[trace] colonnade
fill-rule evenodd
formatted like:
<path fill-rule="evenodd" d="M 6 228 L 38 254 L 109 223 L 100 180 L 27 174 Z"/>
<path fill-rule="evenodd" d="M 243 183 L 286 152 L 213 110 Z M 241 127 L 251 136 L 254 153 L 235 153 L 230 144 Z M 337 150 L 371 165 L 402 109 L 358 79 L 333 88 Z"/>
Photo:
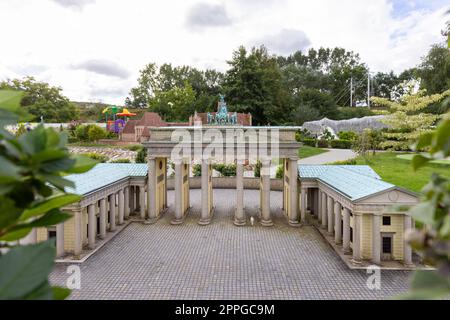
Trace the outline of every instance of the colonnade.
<path fill-rule="evenodd" d="M 363 212 L 353 211 L 348 201 L 341 201 L 341 197 L 331 194 L 319 187 L 313 188 L 301 187 L 301 210 L 302 216 L 306 214 L 307 208 L 309 207 L 311 215 L 316 218 L 319 225 L 322 229 L 326 230 L 328 234 L 334 238 L 334 243 L 342 248 L 344 255 L 352 255 L 352 262 L 355 264 L 360 264 L 362 260 L 362 236 L 363 216 L 371 220 L 371 262 L 375 264 L 380 264 L 382 259 L 382 234 L 381 230 L 383 213 L 381 211 Z M 403 245 L 403 262 L 408 265 L 412 264 L 412 252 L 410 246 L 405 243 Z M 404 224 L 403 232 L 411 228 L 413 223 L 411 217 L 405 214 L 403 218 Z"/>

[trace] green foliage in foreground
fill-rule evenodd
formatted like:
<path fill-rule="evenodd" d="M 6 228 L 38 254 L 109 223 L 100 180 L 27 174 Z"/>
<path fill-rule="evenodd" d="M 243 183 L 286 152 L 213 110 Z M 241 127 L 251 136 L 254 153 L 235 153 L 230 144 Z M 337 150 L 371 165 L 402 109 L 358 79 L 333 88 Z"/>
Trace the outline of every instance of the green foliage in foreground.
<path fill-rule="evenodd" d="M 70 218 L 68 214 L 61 212 L 59 208 L 79 200 L 80 196 L 64 192 L 67 187 L 73 187 L 73 183 L 63 177 L 65 174 L 85 172 L 94 166 L 95 162 L 79 156 L 75 157 L 71 156 L 65 145 L 67 139 L 66 135 L 58 133 L 52 129 L 45 129 L 42 125 L 17 137 L 5 130 L 6 125 L 15 123 L 18 119 L 17 115 L 0 108 L 0 247 L 7 248 L 6 253 L 0 254 L 0 299 L 63 299 L 71 292 L 66 289 L 51 287 L 48 281 L 48 275 L 51 271 L 55 254 L 55 246 L 53 241 L 48 241 L 32 245 L 21 246 L 16 242 L 31 233 L 32 228 L 51 226 L 61 223 Z"/>
<path fill-rule="evenodd" d="M 412 230 L 406 235 L 406 239 L 414 249 L 421 252 L 425 262 L 436 267 L 436 271 L 431 272 L 423 271 L 417 271 L 411 284 L 411 290 L 403 298 L 414 299 L 438 299 L 450 296 L 450 190 L 449 167 L 447 167 L 447 175 L 442 175 L 434 171 L 429 182 L 422 190 L 423 195 L 421 203 L 412 208 L 408 213 L 424 227 L 418 230 Z M 413 168 L 417 172 L 433 160 L 440 160 L 450 156 L 450 112 L 440 123 L 436 130 L 421 136 L 415 148 L 419 150 L 425 148 L 429 150 L 428 155 L 415 155 L 412 161 Z"/>

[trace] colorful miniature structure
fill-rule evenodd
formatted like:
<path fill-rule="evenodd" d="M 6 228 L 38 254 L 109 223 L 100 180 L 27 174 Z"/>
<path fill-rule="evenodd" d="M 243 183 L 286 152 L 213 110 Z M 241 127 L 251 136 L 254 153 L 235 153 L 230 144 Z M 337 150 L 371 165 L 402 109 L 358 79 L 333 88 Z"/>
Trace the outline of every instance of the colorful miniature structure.
<path fill-rule="evenodd" d="M 125 108 L 121 111 L 123 112 L 118 112 L 118 108 L 116 106 L 112 106 L 104 109 L 103 108 L 102 114 L 106 115 L 105 116 L 105 121 L 107 125 L 106 127 L 108 131 L 113 132 L 117 134 L 119 134 L 122 132 L 129 117 L 136 116 L 136 114 L 134 113 L 129 112 L 129 110 Z M 124 117 L 124 119 L 118 118 L 119 117 Z"/>

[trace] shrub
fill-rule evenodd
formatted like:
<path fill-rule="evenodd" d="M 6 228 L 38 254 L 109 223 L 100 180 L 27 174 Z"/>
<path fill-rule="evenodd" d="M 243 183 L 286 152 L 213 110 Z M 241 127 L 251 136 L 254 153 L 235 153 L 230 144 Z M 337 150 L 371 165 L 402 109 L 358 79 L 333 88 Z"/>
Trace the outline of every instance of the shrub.
<path fill-rule="evenodd" d="M 221 175 L 222 176 L 227 177 L 236 176 L 236 165 L 234 164 L 228 164 L 230 165 L 222 164 L 217 164 L 213 166 L 214 170 L 218 171 Z"/>
<path fill-rule="evenodd" d="M 340 140 L 349 140 L 353 141 L 357 139 L 358 138 L 358 134 L 352 131 L 341 131 L 343 132 L 339 132 L 338 136 Z"/>
<path fill-rule="evenodd" d="M 135 163 L 146 163 L 147 161 L 147 149 L 145 148 L 143 148 L 137 152 L 135 159 Z"/>
<path fill-rule="evenodd" d="M 351 149 L 352 145 L 352 141 L 348 140 L 341 139 L 337 140 L 332 140 L 331 142 L 331 146 L 332 148 L 341 149 Z"/>
<path fill-rule="evenodd" d="M 261 172 L 262 163 L 258 160 L 254 168 L 254 177 L 260 177 L 260 170 Z"/>
<path fill-rule="evenodd" d="M 350 159 L 348 160 L 341 161 L 337 161 L 331 164 L 335 165 L 355 165 L 357 164 L 356 159 Z"/>
<path fill-rule="evenodd" d="M 120 158 L 110 161 L 110 163 L 131 163 L 131 161 L 129 159 L 125 158 Z"/>
<path fill-rule="evenodd" d="M 108 161 L 109 159 L 110 158 L 106 156 L 101 154 L 94 153 L 92 152 L 93 153 L 89 153 L 83 154 L 86 156 L 90 158 L 99 162 L 104 163 Z"/>
<path fill-rule="evenodd" d="M 283 179 L 284 173 L 284 167 L 283 165 L 279 165 L 277 168 L 276 173 L 276 178 L 279 179 Z"/>
<path fill-rule="evenodd" d="M 316 147 L 317 141 L 316 139 L 308 138 L 307 139 L 303 139 L 302 141 L 304 145 L 310 146 L 312 147 Z"/>
<path fill-rule="evenodd" d="M 317 146 L 320 148 L 328 148 L 329 146 L 329 141 L 327 140 L 319 139 L 321 140 L 317 140 Z"/>
<path fill-rule="evenodd" d="M 194 164 L 192 167 L 193 176 L 196 177 L 200 177 L 201 175 L 201 164 Z"/>
<path fill-rule="evenodd" d="M 89 142 L 90 141 L 97 141 L 101 139 L 104 139 L 108 135 L 106 131 L 106 130 L 103 129 L 96 125 L 90 125 L 87 132 Z"/>
<path fill-rule="evenodd" d="M 74 137 L 79 141 L 88 141 L 89 139 L 88 130 L 91 125 L 79 125 L 81 126 L 76 126 L 74 132 Z"/>
<path fill-rule="evenodd" d="M 129 145 L 125 146 L 125 148 L 131 151 L 138 151 L 142 149 L 143 148 L 142 145 L 138 144 L 132 144 L 134 145 Z"/>

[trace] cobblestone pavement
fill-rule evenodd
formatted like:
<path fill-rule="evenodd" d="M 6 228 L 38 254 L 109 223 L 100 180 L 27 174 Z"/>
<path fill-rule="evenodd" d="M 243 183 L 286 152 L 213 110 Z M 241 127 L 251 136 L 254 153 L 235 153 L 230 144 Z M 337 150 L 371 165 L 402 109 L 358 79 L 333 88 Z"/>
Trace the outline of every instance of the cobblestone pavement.
<path fill-rule="evenodd" d="M 386 298 L 406 290 L 410 273 L 405 271 L 381 271 L 381 290 L 369 290 L 366 285 L 368 276 L 365 271 L 349 270 L 313 227 L 292 228 L 288 226 L 280 210 L 282 192 L 272 192 L 271 201 L 275 226 L 271 228 L 264 228 L 256 221 L 254 226 L 237 227 L 232 224 L 235 194 L 234 190 L 214 190 L 216 209 L 212 223 L 207 226 L 196 225 L 200 215 L 200 190 L 191 190 L 191 203 L 194 207 L 183 225 L 173 227 L 169 222 L 173 215 L 170 211 L 154 225 L 132 223 L 81 266 L 81 289 L 72 291 L 71 299 L 377 299 Z M 256 217 L 259 191 L 245 190 L 245 202 L 247 214 Z M 52 283 L 63 285 L 67 278 L 66 265 L 57 265 L 50 278 Z M 169 204 L 173 203 L 173 192 L 169 192 Z"/>
<path fill-rule="evenodd" d="M 316 164 L 316 165 L 332 163 L 338 161 L 343 161 L 351 159 L 356 157 L 358 155 L 354 151 L 347 149 L 328 149 L 329 151 L 318 155 L 298 160 L 298 164 Z"/>
<path fill-rule="evenodd" d="M 69 151 L 76 154 L 89 153 L 93 153 L 105 155 L 109 158 L 109 161 L 120 159 L 128 159 L 132 162 L 134 162 L 137 152 L 133 151 L 123 148 L 95 147 L 82 147 L 75 146 L 69 147 Z"/>

